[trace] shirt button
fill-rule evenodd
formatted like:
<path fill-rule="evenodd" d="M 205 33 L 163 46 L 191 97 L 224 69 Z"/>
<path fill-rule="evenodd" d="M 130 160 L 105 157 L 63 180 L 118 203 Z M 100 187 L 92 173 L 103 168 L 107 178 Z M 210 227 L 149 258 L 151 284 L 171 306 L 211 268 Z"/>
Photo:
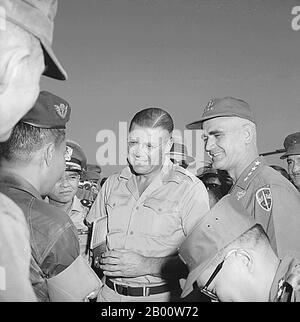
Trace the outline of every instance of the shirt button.
<path fill-rule="evenodd" d="M 136 206 L 136 210 L 140 209 L 138 208 L 140 207 Z"/>
<path fill-rule="evenodd" d="M 135 233 L 132 231 L 131 230 L 130 235 L 133 235 Z"/>

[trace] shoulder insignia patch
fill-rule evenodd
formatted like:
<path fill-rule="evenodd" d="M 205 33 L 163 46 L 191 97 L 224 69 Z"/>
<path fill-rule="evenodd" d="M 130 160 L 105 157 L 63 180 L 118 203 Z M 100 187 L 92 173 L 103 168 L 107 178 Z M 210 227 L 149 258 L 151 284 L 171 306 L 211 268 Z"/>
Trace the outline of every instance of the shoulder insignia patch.
<path fill-rule="evenodd" d="M 260 207 L 266 211 L 271 211 L 272 207 L 272 196 L 270 188 L 267 188 L 266 187 L 259 189 L 256 193 L 256 200 L 260 206 Z"/>

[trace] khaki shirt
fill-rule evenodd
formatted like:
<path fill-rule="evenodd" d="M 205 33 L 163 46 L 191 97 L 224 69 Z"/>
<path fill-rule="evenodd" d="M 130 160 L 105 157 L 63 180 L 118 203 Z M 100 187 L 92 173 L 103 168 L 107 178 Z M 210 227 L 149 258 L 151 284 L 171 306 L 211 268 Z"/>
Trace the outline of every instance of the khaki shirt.
<path fill-rule="evenodd" d="M 283 258 L 280 262 L 279 266 L 276 273 L 271 287 L 269 301 L 271 302 L 286 301 L 286 296 L 284 293 L 284 282 L 288 282 L 292 287 L 291 297 L 290 302 L 300 302 L 300 261 L 290 255 Z"/>
<path fill-rule="evenodd" d="M 28 229 L 26 220 L 22 211 L 13 201 L 0 192 L 0 302 L 9 301 L 38 301 L 33 290 L 29 277 L 30 260 L 31 256 L 29 231 Z"/>
<path fill-rule="evenodd" d="M 77 230 L 78 234 L 79 243 L 80 249 L 80 254 L 84 257 L 82 258 L 87 258 L 88 254 L 88 235 L 89 231 L 88 227 L 84 224 L 84 221 L 86 217 L 89 210 L 89 208 L 82 205 L 82 204 L 77 196 L 74 196 L 73 202 L 69 214 L 68 214 L 70 218 L 74 224 Z"/>
<path fill-rule="evenodd" d="M 259 157 L 250 164 L 243 172 L 237 181 L 231 189 L 229 193 L 235 197 L 247 210 L 254 218 L 256 222 L 262 225 L 266 232 L 270 240 L 273 250 L 281 257 L 292 251 L 300 252 L 300 195 L 292 184 L 283 176 L 277 171 L 266 165 L 263 157 Z"/>
<path fill-rule="evenodd" d="M 209 209 L 209 203 L 207 191 L 203 183 L 196 177 L 181 167 L 169 161 L 165 165 L 160 173 L 140 197 L 134 175 L 127 166 L 121 173 L 110 176 L 106 181 L 96 199 L 87 217 L 88 222 L 92 222 L 97 218 L 107 216 L 107 246 L 108 250 L 117 249 L 124 249 L 131 250 L 147 257 L 163 257 L 176 254 L 178 247 L 194 226 L 197 221 L 201 219 Z M 148 275 L 134 278 L 119 278 L 118 281 L 133 284 L 162 283 L 162 278 Z"/>

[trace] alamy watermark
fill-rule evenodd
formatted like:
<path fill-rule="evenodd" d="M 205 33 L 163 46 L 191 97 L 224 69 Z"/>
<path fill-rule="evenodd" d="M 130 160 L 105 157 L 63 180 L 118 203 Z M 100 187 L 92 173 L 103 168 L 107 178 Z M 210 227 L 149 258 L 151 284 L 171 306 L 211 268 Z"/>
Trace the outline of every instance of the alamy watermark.
<path fill-rule="evenodd" d="M 0 6 L 0 31 L 5 31 L 6 29 L 6 11 L 4 7 Z"/>
<path fill-rule="evenodd" d="M 96 159 L 97 163 L 101 166 L 108 165 L 120 165 L 122 166 L 127 165 L 128 147 L 128 126 L 127 122 L 119 122 L 118 130 L 116 134 L 113 130 L 107 129 L 99 130 L 96 136 L 96 142 L 100 144 L 96 152 Z M 187 150 L 187 154 L 194 157 L 196 161 L 200 161 L 203 162 L 204 156 L 204 143 L 202 137 L 202 130 L 191 131 L 191 130 L 183 130 L 174 129 L 172 136 L 175 142 L 184 144 Z"/>
<path fill-rule="evenodd" d="M 291 13 L 291 14 L 296 17 L 294 17 L 291 22 L 291 26 L 293 30 L 297 31 L 300 30 L 300 6 L 296 6 L 292 8 Z"/>

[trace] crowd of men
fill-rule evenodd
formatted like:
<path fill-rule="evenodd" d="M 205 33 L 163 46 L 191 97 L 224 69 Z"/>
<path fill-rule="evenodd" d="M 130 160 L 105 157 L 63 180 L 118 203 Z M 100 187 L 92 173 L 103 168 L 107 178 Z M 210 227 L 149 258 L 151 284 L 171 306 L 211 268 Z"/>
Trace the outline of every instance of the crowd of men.
<path fill-rule="evenodd" d="M 208 102 L 200 119 L 187 125 L 187 129 L 203 129 L 205 151 L 211 156 L 211 163 L 202 168 L 194 175 L 187 169 L 196 160 L 188 154 L 184 145 L 174 141 L 172 135 L 174 126 L 171 114 L 160 108 L 148 108 L 138 111 L 131 119 L 128 138 L 128 165 L 121 171 L 106 178 L 101 178 L 101 167 L 89 164 L 83 148 L 76 141 L 66 140 L 68 123 L 71 117 L 71 107 L 67 100 L 45 90 L 40 91 L 40 75 L 66 81 L 67 75 L 51 48 L 57 0 L 0 0 L 0 7 L 5 9 L 5 28 L 0 29 L 0 287 L 0 301 L 57 301 L 142 302 L 197 301 L 300 301 L 300 132 L 293 132 L 283 139 L 284 153 L 280 158 L 287 160 L 287 172 L 277 166 L 270 166 L 258 152 L 256 119 L 248 103 L 240 99 L 232 97 L 215 98 Z"/>

